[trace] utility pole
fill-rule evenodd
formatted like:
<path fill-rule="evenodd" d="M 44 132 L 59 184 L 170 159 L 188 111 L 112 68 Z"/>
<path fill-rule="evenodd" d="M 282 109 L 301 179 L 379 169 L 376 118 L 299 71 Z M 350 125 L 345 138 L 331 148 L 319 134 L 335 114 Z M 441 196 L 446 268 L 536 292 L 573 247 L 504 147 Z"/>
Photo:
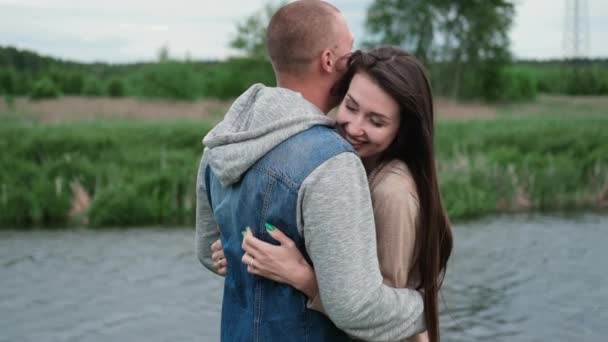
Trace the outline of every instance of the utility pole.
<path fill-rule="evenodd" d="M 565 0 L 565 15 L 563 36 L 564 58 L 574 60 L 584 58 L 588 56 L 590 47 L 589 27 L 588 14 L 588 0 Z"/>

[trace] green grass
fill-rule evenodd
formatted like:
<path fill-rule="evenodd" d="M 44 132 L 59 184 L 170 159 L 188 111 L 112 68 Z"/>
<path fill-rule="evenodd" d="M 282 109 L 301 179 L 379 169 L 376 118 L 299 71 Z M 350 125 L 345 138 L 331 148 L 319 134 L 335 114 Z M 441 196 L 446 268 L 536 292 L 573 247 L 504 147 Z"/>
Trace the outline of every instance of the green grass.
<path fill-rule="evenodd" d="M 516 210 L 551 210 L 592 209 L 598 207 L 600 197 L 608 188 L 608 117 L 572 117 L 567 119 L 541 116 L 526 117 L 502 117 L 495 120 L 463 121 L 444 122 L 439 125 L 437 136 L 438 162 L 441 180 L 441 189 L 451 218 L 455 219 L 476 217 L 482 214 Z"/>
<path fill-rule="evenodd" d="M 71 184 L 78 181 L 93 199 L 88 215 L 92 226 L 159 224 L 189 224 L 194 216 L 194 198 L 196 170 L 202 149 L 201 138 L 210 127 L 206 123 L 189 121 L 173 122 L 131 122 L 119 121 L 71 123 L 52 125 L 31 125 L 16 121 L 0 127 L 0 170 L 0 226 L 55 226 L 69 223 L 68 213 L 72 197 Z"/>
<path fill-rule="evenodd" d="M 535 101 L 522 103 L 509 103 L 498 106 L 497 113 L 501 116 L 520 117 L 541 116 L 546 119 L 553 119 L 558 118 L 566 120 L 573 118 L 578 118 L 604 117 L 608 116 L 608 96 L 583 97 L 579 96 L 567 96 L 541 95 Z"/>
<path fill-rule="evenodd" d="M 75 225 L 69 215 L 72 198 L 71 184 L 80 183 L 93 200 L 86 215 L 91 226 L 193 225 L 194 217 L 196 172 L 202 150 L 201 139 L 211 127 L 203 121 L 96 121 L 41 125 L 13 114 L 3 114 L 0 134 L 0 227 L 56 226 Z M 446 121 L 438 123 L 436 143 L 441 189 L 450 218 L 456 221 L 504 211 L 594 209 L 601 207 L 608 190 L 608 115 L 574 115 L 569 117 L 545 115 L 523 116 L 504 114 L 493 120 Z"/>

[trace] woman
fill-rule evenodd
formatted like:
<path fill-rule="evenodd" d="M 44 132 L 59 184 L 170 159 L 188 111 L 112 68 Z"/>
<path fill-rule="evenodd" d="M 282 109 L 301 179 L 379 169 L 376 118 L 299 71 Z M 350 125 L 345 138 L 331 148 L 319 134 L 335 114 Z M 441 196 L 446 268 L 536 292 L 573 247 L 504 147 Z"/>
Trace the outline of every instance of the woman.
<path fill-rule="evenodd" d="M 430 83 L 423 67 L 412 55 L 393 47 L 380 47 L 367 53 L 358 51 L 351 56 L 347 73 L 335 90 L 343 99 L 336 114 L 337 130 L 356 150 L 364 165 L 368 174 L 376 224 L 379 261 L 385 284 L 399 288 L 408 287 L 418 289 L 423 292 L 427 333 L 412 337 L 412 341 L 439 341 L 438 293 L 443 280 L 453 243 L 450 225 L 441 201 L 434 158 L 434 115 Z M 302 291 L 312 300 L 311 307 L 322 311 L 313 267 L 309 265 L 287 237 L 269 223 L 267 228 L 271 236 L 281 244 L 277 246 L 256 239 L 250 232 L 244 233 L 243 247 L 246 252 L 242 259 L 251 273 L 288 284 Z M 212 247 L 218 271 L 225 272 L 226 266 L 219 240 Z"/>

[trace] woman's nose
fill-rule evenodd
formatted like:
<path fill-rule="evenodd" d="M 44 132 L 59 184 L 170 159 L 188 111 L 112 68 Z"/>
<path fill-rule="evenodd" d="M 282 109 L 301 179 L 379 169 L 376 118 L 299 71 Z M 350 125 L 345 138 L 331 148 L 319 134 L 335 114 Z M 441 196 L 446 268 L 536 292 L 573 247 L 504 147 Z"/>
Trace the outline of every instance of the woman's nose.
<path fill-rule="evenodd" d="M 361 136 L 364 134 L 363 126 L 361 120 L 358 118 L 351 120 L 345 125 L 345 128 L 348 134 L 349 135 L 354 137 Z"/>

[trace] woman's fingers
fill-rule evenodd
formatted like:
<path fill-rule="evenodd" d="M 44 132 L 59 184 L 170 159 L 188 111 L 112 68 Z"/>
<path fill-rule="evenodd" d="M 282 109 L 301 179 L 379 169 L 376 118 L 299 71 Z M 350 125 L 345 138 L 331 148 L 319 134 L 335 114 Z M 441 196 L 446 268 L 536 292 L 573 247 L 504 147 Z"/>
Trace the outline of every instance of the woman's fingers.
<path fill-rule="evenodd" d="M 215 258 L 212 254 L 212 260 L 214 261 L 213 265 L 216 272 L 222 275 L 226 274 L 227 265 L 227 261 L 223 255 L 223 251 L 220 258 L 214 252 Z"/>
<path fill-rule="evenodd" d="M 215 251 L 222 250 L 222 244 L 220 239 L 217 239 L 211 246 L 211 250 L 215 252 Z"/>
<path fill-rule="evenodd" d="M 222 246 L 221 240 L 217 239 L 210 247 L 212 253 L 211 257 L 213 261 L 213 266 L 217 273 L 221 275 L 225 275 L 227 271 L 227 261 L 225 258 L 224 252 Z"/>
<path fill-rule="evenodd" d="M 267 230 L 270 235 L 282 245 L 286 245 L 289 246 L 292 244 L 294 244 L 292 240 L 288 237 L 278 228 L 268 223 L 265 224 Z"/>
<path fill-rule="evenodd" d="M 221 258 L 214 260 L 214 266 L 218 269 L 222 267 L 227 267 L 227 262 L 225 258 Z"/>
<path fill-rule="evenodd" d="M 249 253 L 245 253 L 242 259 L 243 264 L 247 265 L 247 272 L 252 274 L 271 279 L 276 281 L 277 279 L 274 274 L 270 271 L 266 269 L 266 265 L 262 262 L 260 262 L 253 257 Z"/>
<path fill-rule="evenodd" d="M 316 287 L 316 281 L 314 278 L 314 272 L 292 240 L 277 228 L 270 224 L 266 224 L 266 229 L 272 238 L 279 242 L 279 246 L 264 241 L 255 237 L 249 227 L 244 231 L 242 246 L 245 252 L 242 257 L 241 261 L 246 267 L 248 273 L 291 285 L 299 289 L 312 289 L 311 280 Z"/>
<path fill-rule="evenodd" d="M 242 263 L 248 266 L 248 268 L 251 267 L 255 267 L 255 258 L 250 254 L 246 252 L 243 256 L 242 259 Z"/>
<path fill-rule="evenodd" d="M 221 242 L 222 241 L 218 240 L 217 241 L 213 243 L 211 247 L 212 253 L 211 258 L 212 256 L 212 260 L 217 261 L 217 260 L 225 258 L 224 253 Z"/>
<path fill-rule="evenodd" d="M 214 252 L 213 252 L 211 256 L 212 260 L 217 261 L 217 260 L 225 258 L 223 250 L 218 251 Z"/>
<path fill-rule="evenodd" d="M 247 269 L 248 273 L 259 275 L 259 274 L 258 270 L 254 267 L 250 266 L 247 266 Z"/>
<path fill-rule="evenodd" d="M 258 239 L 252 234 L 251 230 L 248 226 L 244 235 L 242 247 L 246 252 L 251 254 L 255 257 L 262 251 L 264 247 L 267 243 L 264 242 Z"/>

